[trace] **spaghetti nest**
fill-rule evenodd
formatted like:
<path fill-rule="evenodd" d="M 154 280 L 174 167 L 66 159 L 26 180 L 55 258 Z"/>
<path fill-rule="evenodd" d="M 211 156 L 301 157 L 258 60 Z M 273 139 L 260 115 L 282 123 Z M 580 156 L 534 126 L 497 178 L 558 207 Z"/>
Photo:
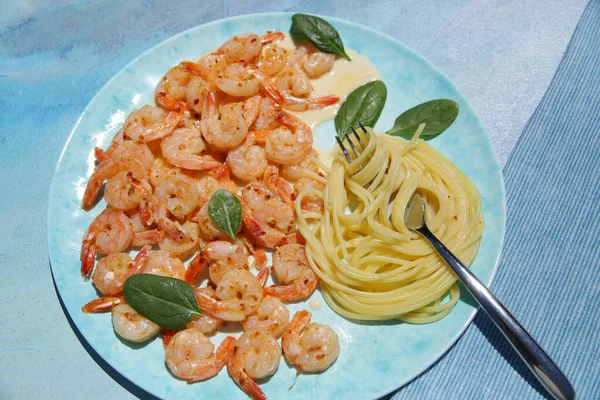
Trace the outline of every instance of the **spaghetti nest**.
<path fill-rule="evenodd" d="M 439 238 L 467 265 L 471 263 L 477 252 L 483 228 L 480 196 L 472 182 L 453 164 L 416 135 L 409 141 L 370 131 L 369 135 L 361 136 L 361 142 L 366 144 L 359 157 L 349 165 L 339 151 L 332 164 L 325 194 L 309 188 L 299 193 L 296 205 L 299 229 L 307 241 L 306 252 L 310 265 L 321 280 L 321 289 L 328 304 L 338 313 L 349 318 L 363 320 L 384 320 L 396 318 L 410 323 L 427 323 L 441 319 L 450 312 L 458 300 L 460 292 L 452 271 L 423 238 L 407 229 L 404 223 L 404 210 L 414 192 L 418 192 L 427 203 L 426 221 L 429 228 Z M 304 196 L 323 196 L 325 206 L 322 214 L 302 212 L 300 205 Z"/>

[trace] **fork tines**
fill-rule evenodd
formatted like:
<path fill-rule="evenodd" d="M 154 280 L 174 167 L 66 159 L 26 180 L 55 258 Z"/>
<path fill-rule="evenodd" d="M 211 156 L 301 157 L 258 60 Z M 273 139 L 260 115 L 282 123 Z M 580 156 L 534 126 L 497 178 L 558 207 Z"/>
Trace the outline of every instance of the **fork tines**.
<path fill-rule="evenodd" d="M 365 146 L 362 142 L 360 137 L 355 128 L 352 125 L 350 128 L 353 135 L 352 137 L 347 131 L 343 132 L 341 136 L 336 135 L 336 140 L 348 163 L 351 163 L 359 157 L 362 150 L 364 150 Z M 368 132 L 362 123 L 359 120 L 358 124 L 365 135 L 368 135 Z M 344 144 L 344 139 L 350 148 L 349 150 Z M 353 157 L 349 151 L 351 150 L 354 155 Z M 356 146 L 358 145 L 360 149 Z M 353 141 L 353 137 L 355 138 Z"/>

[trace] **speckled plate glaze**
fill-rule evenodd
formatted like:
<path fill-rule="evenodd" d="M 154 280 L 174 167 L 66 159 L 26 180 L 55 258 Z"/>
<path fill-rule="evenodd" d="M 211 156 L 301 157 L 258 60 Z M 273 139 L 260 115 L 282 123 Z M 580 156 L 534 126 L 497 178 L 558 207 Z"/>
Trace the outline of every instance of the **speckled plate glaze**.
<path fill-rule="evenodd" d="M 134 109 L 152 101 L 155 85 L 165 72 L 180 61 L 194 58 L 210 50 L 236 34 L 272 30 L 288 31 L 292 22 L 288 12 L 237 17 L 213 22 L 179 34 L 157 45 L 134 60 L 110 80 L 90 102 L 73 130 L 60 159 L 50 191 L 48 217 L 48 239 L 52 272 L 60 295 L 70 316 L 83 336 L 101 357 L 131 382 L 160 398 L 193 399 L 207 397 L 237 399 L 247 398 L 223 370 L 215 378 L 203 383 L 188 384 L 172 377 L 164 364 L 164 351 L 160 339 L 143 345 L 131 346 L 119 340 L 113 332 L 109 314 L 87 315 L 81 312 L 81 306 L 98 296 L 91 283 L 82 279 L 79 272 L 79 254 L 82 236 L 93 218 L 105 207 L 100 203 L 90 212 L 84 212 L 80 207 L 84 187 L 94 167 L 93 146 L 106 146 L 127 115 Z M 450 129 L 430 142 L 474 181 L 482 196 L 485 228 L 479 252 L 472 269 L 483 282 L 490 283 L 499 258 L 505 226 L 505 198 L 501 170 L 486 131 L 472 107 L 447 77 L 421 56 L 396 40 L 363 26 L 334 18 L 326 18 L 337 28 L 346 46 L 366 56 L 379 69 L 388 88 L 388 101 L 376 128 L 382 131 L 391 126 L 398 113 L 416 104 L 435 98 L 451 98 L 461 105 L 460 115 Z M 391 321 L 382 323 L 359 323 L 341 318 L 325 305 L 313 314 L 313 321 L 329 324 L 339 335 L 341 346 L 340 358 L 329 370 L 320 374 L 304 374 L 299 376 L 292 390 L 288 390 L 295 377 L 295 371 L 282 360 L 276 375 L 259 384 L 270 399 L 335 399 L 360 399 L 380 397 L 405 384 L 420 374 L 450 348 L 472 320 L 476 309 L 462 300 L 448 317 L 433 324 L 418 326 Z M 314 133 L 316 143 L 323 149 L 332 148 L 334 130 L 331 122 L 320 126 Z M 306 302 L 290 305 L 290 312 L 309 307 Z M 318 290 L 312 297 L 323 300 Z M 219 342 L 224 335 L 220 333 L 213 341 Z"/>

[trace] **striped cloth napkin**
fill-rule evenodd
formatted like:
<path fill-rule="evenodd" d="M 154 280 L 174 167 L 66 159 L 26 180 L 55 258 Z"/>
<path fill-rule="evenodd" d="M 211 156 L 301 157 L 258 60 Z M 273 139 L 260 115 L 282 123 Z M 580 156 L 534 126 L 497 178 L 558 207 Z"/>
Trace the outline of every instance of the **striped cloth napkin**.
<path fill-rule="evenodd" d="M 507 217 L 506 238 L 501 261 L 491 288 L 554 360 L 571 380 L 580 399 L 600 399 L 600 0 L 591 0 L 581 18 L 550 86 L 525 128 L 503 172 L 507 191 Z M 454 347 L 439 361 L 421 376 L 394 394 L 393 400 L 416 399 L 527 399 L 550 398 L 483 312 L 478 312 L 473 323 Z"/>

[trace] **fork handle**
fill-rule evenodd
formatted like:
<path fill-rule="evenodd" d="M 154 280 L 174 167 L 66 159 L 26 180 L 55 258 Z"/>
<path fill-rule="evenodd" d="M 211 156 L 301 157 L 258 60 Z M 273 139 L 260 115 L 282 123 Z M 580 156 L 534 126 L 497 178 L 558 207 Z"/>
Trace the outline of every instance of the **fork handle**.
<path fill-rule="evenodd" d="M 575 391 L 568 379 L 552 360 L 513 316 L 480 280 L 451 252 L 437 238 L 425 224 L 416 231 L 429 241 L 436 250 L 454 271 L 464 285 L 499 329 L 531 371 L 545 388 L 555 399 L 566 400 L 575 398 Z"/>

